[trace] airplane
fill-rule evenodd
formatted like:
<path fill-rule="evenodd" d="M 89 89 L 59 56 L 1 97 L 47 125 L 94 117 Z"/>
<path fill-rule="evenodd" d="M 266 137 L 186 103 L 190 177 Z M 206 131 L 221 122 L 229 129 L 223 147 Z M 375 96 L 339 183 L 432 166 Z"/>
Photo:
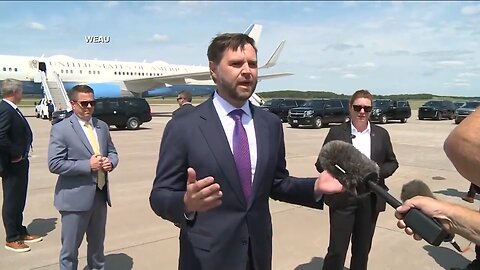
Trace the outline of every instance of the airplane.
<path fill-rule="evenodd" d="M 0 82 L 7 78 L 17 79 L 23 81 L 24 94 L 34 94 L 43 95 L 42 82 L 39 74 L 43 72 L 47 78 L 58 76 L 63 84 L 66 91 L 70 91 L 72 87 L 78 84 L 87 84 L 94 89 L 96 98 L 101 97 L 136 96 L 148 97 L 161 96 L 175 96 L 182 90 L 188 90 L 195 96 L 203 96 L 211 94 L 215 90 L 213 81 L 211 79 L 208 66 L 175 65 L 160 61 L 155 61 L 151 63 L 78 59 L 63 55 L 58 55 L 47 57 L 36 57 L 9 55 L 0 55 Z M 285 39 L 280 44 L 265 65 L 261 66 L 260 70 L 274 66 L 285 44 Z M 245 32 L 258 43 L 262 29 L 262 25 L 252 23 Z M 259 81 L 267 79 L 291 75 L 291 73 L 259 74 Z"/>

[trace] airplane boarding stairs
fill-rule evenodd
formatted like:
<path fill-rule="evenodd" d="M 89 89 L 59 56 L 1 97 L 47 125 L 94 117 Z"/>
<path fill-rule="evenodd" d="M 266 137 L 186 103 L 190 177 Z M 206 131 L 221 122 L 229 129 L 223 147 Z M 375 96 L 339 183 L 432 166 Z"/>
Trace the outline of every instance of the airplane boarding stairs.
<path fill-rule="evenodd" d="M 50 74 L 50 79 L 47 79 L 44 72 L 42 72 L 42 85 L 45 96 L 47 100 L 51 100 L 54 105 L 55 111 L 60 110 L 65 110 L 69 111 L 72 109 L 68 95 L 65 89 L 62 81 L 57 73 L 53 71 L 53 74 Z"/>

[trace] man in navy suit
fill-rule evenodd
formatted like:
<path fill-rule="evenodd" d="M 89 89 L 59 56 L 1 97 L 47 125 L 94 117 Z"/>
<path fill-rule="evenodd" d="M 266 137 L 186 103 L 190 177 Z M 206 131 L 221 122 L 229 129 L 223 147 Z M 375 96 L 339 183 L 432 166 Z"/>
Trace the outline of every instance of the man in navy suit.
<path fill-rule="evenodd" d="M 372 193 L 357 198 L 347 193 L 325 195 L 325 203 L 329 206 L 330 224 L 330 242 L 323 266 L 323 270 L 343 270 L 350 239 L 352 240 L 350 270 L 366 270 L 369 253 L 379 212 L 385 211 L 386 201 Z M 399 166 L 395 156 L 388 132 L 384 129 L 368 121 L 372 108 L 372 95 L 366 90 L 358 90 L 351 96 L 349 109 L 351 121 L 331 128 L 325 139 L 324 144 L 334 140 L 340 140 L 350 143 L 361 152 L 378 164 L 380 168 L 379 184 L 388 190 L 384 180 L 393 174 Z M 317 160 L 316 167 L 319 172 L 324 171 Z"/>
<path fill-rule="evenodd" d="M 2 84 L 1 90 L 3 99 L 0 103 L 0 176 L 2 176 L 3 200 L 2 217 L 6 232 L 6 240 L 5 249 L 17 252 L 25 252 L 31 249 L 26 243 L 32 243 L 42 241 L 42 237 L 34 235 L 30 235 L 27 231 L 26 227 L 22 225 L 23 221 L 23 213 L 25 206 L 27 193 L 29 165 L 28 155 L 33 139 L 33 134 L 27 121 L 16 105 L 22 100 L 23 90 L 22 83 L 14 79 L 5 79 Z"/>
<path fill-rule="evenodd" d="M 286 167 L 284 139 L 282 125 L 279 118 L 247 102 L 257 86 L 257 52 L 253 39 L 244 34 L 222 34 L 213 39 L 207 51 L 211 76 L 217 87 L 212 97 L 189 113 L 168 122 L 163 135 L 156 173 L 150 197 L 150 204 L 155 213 L 180 227 L 179 269 L 186 270 L 266 270 L 271 269 L 272 243 L 272 226 L 269 208 L 269 198 L 321 209 L 323 205 L 322 194 L 338 192 L 344 190 L 339 182 L 325 171 L 317 178 L 299 178 L 291 177 Z"/>
<path fill-rule="evenodd" d="M 109 174 L 117 165 L 119 161 L 117 152 L 111 138 L 108 125 L 104 122 L 92 116 L 95 104 L 93 89 L 87 85 L 77 85 L 72 88 L 70 100 L 74 113 L 68 118 L 52 126 L 48 151 L 48 164 L 50 172 L 58 174 L 54 197 L 54 204 L 61 215 L 62 228 L 61 235 L 62 246 L 59 258 L 60 270 L 76 270 L 78 266 L 78 250 L 86 233 L 87 240 L 87 259 L 88 269 L 105 269 L 104 243 L 107 214 L 107 204 L 111 206 L 109 191 Z"/>

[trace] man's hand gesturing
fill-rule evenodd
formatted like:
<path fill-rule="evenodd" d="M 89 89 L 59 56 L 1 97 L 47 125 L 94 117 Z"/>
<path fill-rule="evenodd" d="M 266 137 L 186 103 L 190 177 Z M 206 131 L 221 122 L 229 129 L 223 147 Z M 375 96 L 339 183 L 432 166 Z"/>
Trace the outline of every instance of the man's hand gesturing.
<path fill-rule="evenodd" d="M 184 197 L 185 209 L 186 213 L 197 212 L 204 212 L 219 206 L 221 203 L 222 193 L 220 189 L 220 185 L 214 182 L 214 178 L 210 176 L 202 179 L 196 180 L 196 171 L 192 168 L 188 168 L 187 171 L 188 175 L 187 182 L 187 189 Z"/>

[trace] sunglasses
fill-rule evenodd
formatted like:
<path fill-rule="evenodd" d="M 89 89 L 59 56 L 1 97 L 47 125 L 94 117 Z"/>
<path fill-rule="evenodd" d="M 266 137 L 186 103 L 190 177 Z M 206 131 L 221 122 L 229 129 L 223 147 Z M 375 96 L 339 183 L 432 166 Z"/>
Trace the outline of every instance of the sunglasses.
<path fill-rule="evenodd" d="M 365 109 L 363 110 L 367 113 L 372 111 L 372 106 L 368 106 L 356 105 L 352 105 L 352 106 L 354 110 L 354 111 L 359 112 L 362 110 L 360 109 Z"/>
<path fill-rule="evenodd" d="M 86 108 L 87 108 L 88 104 L 89 105 L 92 107 L 94 107 L 96 105 L 96 101 L 93 100 L 89 101 L 76 101 L 74 100 L 72 101 L 78 103 L 81 107 Z"/>
<path fill-rule="evenodd" d="M 176 101 L 177 100 L 178 101 L 184 98 L 182 97 L 177 97 Z"/>

